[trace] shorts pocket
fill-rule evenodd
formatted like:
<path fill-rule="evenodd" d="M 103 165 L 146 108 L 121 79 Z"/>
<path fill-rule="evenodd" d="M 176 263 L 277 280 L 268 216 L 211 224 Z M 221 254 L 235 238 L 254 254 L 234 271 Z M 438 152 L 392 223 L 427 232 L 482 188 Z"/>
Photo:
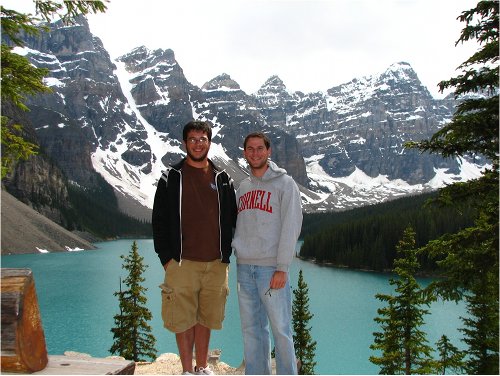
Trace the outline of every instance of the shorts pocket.
<path fill-rule="evenodd" d="M 214 319 L 219 322 L 219 326 L 222 327 L 222 322 L 224 321 L 225 317 L 225 312 L 227 300 L 228 297 L 230 292 L 229 288 L 226 286 L 221 287 L 221 292 L 219 297 L 218 302 L 220 309 L 218 317 Z"/>
<path fill-rule="evenodd" d="M 170 288 L 164 284 L 158 286 L 161 288 L 162 304 L 162 308 L 161 313 L 165 328 L 172 330 L 174 323 L 174 317 L 175 297 L 174 290 Z"/>

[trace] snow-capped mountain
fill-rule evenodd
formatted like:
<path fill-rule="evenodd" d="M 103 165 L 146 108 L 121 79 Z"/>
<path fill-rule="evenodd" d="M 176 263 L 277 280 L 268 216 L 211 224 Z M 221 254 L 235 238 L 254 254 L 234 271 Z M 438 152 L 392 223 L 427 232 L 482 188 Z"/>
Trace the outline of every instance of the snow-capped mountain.
<path fill-rule="evenodd" d="M 191 84 L 176 60 L 174 52 L 168 49 L 151 51 L 144 47 L 138 47 L 113 62 L 99 39 L 91 34 L 86 20 L 81 17 L 76 25 L 52 24 L 52 30 L 38 38 L 26 38 L 26 48 L 16 48 L 15 52 L 26 55 L 36 66 L 48 68 L 50 73 L 45 82 L 53 89 L 52 93 L 29 98 L 27 104 L 31 111 L 28 115 L 33 123 L 41 146 L 71 180 L 83 186 L 91 185 L 96 170 L 122 197 L 148 208 L 152 207 L 156 181 L 167 164 L 178 160 L 185 154 L 181 148 L 182 128 L 190 119 L 209 120 L 213 125 L 213 139 L 210 156 L 216 163 L 227 169 L 237 183 L 247 175 L 247 168 L 242 156 L 242 140 L 249 132 L 259 130 L 268 133 L 273 143 L 272 159 L 289 172 L 300 185 L 305 210 L 338 210 L 382 201 L 397 196 L 416 193 L 439 187 L 445 183 L 477 177 L 481 168 L 481 161 L 449 160 L 404 149 L 403 142 L 428 138 L 453 117 L 455 101 L 433 99 L 408 63 L 392 64 L 385 72 L 357 79 L 324 92 L 309 93 L 289 92 L 278 76 L 270 77 L 255 94 L 246 94 L 228 74 L 220 74 L 200 88 Z"/>

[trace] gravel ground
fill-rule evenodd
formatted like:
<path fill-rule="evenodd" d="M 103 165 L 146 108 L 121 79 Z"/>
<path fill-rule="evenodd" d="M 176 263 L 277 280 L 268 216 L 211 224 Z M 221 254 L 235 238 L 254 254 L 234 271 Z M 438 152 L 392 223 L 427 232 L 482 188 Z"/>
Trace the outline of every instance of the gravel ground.
<path fill-rule="evenodd" d="M 156 374 L 179 375 L 182 373 L 182 368 L 179 356 L 177 354 L 169 353 L 165 353 L 160 356 L 153 362 L 137 362 L 134 374 L 139 375 L 144 375 L 148 374 L 152 375 Z M 210 364 L 210 366 L 216 375 L 240 375 L 244 374 L 244 367 L 236 368 L 232 367 L 223 362 L 218 362 L 214 364 Z"/>

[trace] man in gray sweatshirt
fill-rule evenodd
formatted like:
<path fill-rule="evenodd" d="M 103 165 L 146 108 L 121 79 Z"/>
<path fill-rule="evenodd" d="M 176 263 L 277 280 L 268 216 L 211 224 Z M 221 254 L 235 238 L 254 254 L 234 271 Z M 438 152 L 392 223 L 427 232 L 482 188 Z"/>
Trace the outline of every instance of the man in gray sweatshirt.
<path fill-rule="evenodd" d="M 232 244 L 236 257 L 237 265 L 238 297 L 244 346 L 245 374 L 271 374 L 270 339 L 270 327 L 273 334 L 276 357 L 276 374 L 297 374 L 297 369 L 291 324 L 292 316 L 291 290 L 288 271 L 295 254 L 295 247 L 301 230 L 302 216 L 300 192 L 294 181 L 286 172 L 269 159 L 271 152 L 270 139 L 265 135 L 258 132 L 249 134 L 244 140 L 244 156 L 250 167 L 250 176 L 241 183 L 236 193 L 238 212 L 235 235 Z"/>

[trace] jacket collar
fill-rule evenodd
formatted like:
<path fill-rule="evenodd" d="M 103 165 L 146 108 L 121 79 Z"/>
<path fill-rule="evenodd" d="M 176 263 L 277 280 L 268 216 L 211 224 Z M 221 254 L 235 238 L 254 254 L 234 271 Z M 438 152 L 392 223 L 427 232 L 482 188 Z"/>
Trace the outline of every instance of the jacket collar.
<path fill-rule="evenodd" d="M 186 158 L 183 158 L 182 160 L 177 163 L 173 165 L 171 165 L 172 168 L 178 171 L 180 171 L 186 161 Z M 220 172 L 223 170 L 220 170 L 209 158 L 208 161 L 214 172 Z"/>

